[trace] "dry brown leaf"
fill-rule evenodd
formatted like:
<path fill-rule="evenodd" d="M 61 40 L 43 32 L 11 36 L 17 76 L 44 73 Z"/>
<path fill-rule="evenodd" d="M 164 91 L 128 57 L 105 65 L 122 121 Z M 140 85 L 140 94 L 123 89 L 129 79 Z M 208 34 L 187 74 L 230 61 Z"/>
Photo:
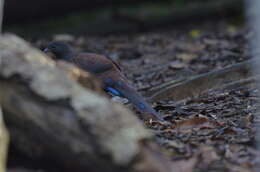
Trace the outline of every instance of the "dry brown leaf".
<path fill-rule="evenodd" d="M 182 54 L 178 54 L 177 53 L 176 58 L 181 60 L 187 63 L 188 63 L 193 60 L 199 57 L 195 54 L 187 53 L 180 53 Z"/>
<path fill-rule="evenodd" d="M 182 69 L 186 67 L 187 65 L 185 63 L 178 61 L 174 61 L 170 63 L 169 67 L 172 69 Z"/>
<path fill-rule="evenodd" d="M 179 43 L 177 44 L 177 48 L 185 52 L 193 53 L 197 53 L 203 51 L 206 47 L 206 45 L 205 44 L 197 43 L 194 44 L 194 42 L 191 43 L 190 41 L 190 43 L 186 42 L 182 42 L 184 43 Z"/>
<path fill-rule="evenodd" d="M 207 118 L 205 117 L 195 117 L 190 119 L 180 121 L 176 123 L 177 124 L 173 127 L 176 129 L 184 131 L 186 130 L 190 130 L 196 128 L 214 128 L 215 126 L 216 125 Z"/>

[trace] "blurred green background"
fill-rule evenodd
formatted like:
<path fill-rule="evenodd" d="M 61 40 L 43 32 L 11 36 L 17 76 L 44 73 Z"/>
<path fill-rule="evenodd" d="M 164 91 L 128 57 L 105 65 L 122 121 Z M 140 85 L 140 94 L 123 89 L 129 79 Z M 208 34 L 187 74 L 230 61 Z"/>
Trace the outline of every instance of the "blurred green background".
<path fill-rule="evenodd" d="M 5 4 L 4 27 L 4 31 L 9 32 L 13 32 L 26 37 L 34 37 L 38 35 L 39 31 L 42 36 L 54 33 L 91 34 L 100 34 L 144 31 L 171 26 L 177 27 L 178 25 L 196 22 L 200 22 L 203 20 L 213 20 L 217 18 L 232 19 L 241 22 L 241 16 L 243 16 L 243 1 L 241 0 L 183 0 L 97 0 L 93 1 L 85 0 L 75 0 L 71 1 L 57 0 L 30 0 L 24 1 L 10 0 L 6 0 Z"/>

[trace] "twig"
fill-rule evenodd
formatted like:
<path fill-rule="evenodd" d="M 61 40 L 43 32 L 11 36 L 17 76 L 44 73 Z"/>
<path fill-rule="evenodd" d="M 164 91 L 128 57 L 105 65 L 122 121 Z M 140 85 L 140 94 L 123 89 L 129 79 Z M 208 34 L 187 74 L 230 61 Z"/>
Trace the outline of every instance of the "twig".
<path fill-rule="evenodd" d="M 249 60 L 244 62 L 227 67 L 219 70 L 213 71 L 208 73 L 195 76 L 193 76 L 181 82 L 169 81 L 169 85 L 168 83 L 166 87 L 163 86 L 162 88 L 158 87 L 157 91 L 151 96 L 150 101 L 158 101 L 164 99 L 170 98 L 175 100 L 176 101 L 188 98 L 189 97 L 196 96 L 205 91 L 209 89 L 216 88 L 223 86 L 225 84 L 250 77 L 252 76 L 252 74 L 251 69 L 256 60 Z"/>

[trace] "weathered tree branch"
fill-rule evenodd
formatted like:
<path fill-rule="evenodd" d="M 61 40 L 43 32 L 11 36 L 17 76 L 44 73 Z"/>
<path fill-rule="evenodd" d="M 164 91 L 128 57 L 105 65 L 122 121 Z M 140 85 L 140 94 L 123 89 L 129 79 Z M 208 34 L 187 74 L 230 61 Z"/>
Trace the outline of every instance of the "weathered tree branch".
<path fill-rule="evenodd" d="M 121 171 L 160 172 L 169 171 L 167 161 L 153 152 L 158 152 L 156 147 L 152 147 L 149 141 L 150 135 L 134 115 L 120 105 L 112 103 L 106 98 L 96 94 L 89 90 L 84 88 L 71 79 L 80 73 L 79 69 L 75 68 L 71 68 L 72 74 L 68 74 L 68 68 L 65 70 L 37 50 L 33 49 L 25 42 L 13 35 L 3 35 L 0 40 L 0 54 L 2 61 L 0 68 L 0 103 L 3 106 L 5 119 L 10 132 L 13 145 L 18 149 L 28 156 L 35 158 L 46 158 L 48 163 L 54 164 L 64 171 L 108 171 L 114 172 Z"/>
<path fill-rule="evenodd" d="M 163 85 L 158 87 L 154 92 L 155 92 L 150 98 L 151 101 L 157 101 L 170 98 L 177 101 L 180 100 L 190 97 L 199 95 L 201 93 L 209 89 L 216 88 L 223 86 L 224 84 L 239 80 L 248 78 L 252 76 L 252 66 L 255 62 L 255 60 L 250 60 L 243 62 L 215 71 L 188 78 L 186 80 L 179 82 L 171 81 Z"/>

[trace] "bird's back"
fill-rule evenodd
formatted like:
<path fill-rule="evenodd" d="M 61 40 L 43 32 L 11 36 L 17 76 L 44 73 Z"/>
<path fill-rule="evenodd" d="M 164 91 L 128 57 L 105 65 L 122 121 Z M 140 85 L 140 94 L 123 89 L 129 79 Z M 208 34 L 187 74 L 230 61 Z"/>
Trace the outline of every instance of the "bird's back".
<path fill-rule="evenodd" d="M 97 54 L 91 53 L 82 53 L 75 55 L 71 60 L 72 63 L 76 64 L 76 65 L 84 70 L 88 71 L 95 74 L 100 74 L 113 70 L 117 70 L 121 71 L 121 70 L 118 64 L 105 56 Z"/>

